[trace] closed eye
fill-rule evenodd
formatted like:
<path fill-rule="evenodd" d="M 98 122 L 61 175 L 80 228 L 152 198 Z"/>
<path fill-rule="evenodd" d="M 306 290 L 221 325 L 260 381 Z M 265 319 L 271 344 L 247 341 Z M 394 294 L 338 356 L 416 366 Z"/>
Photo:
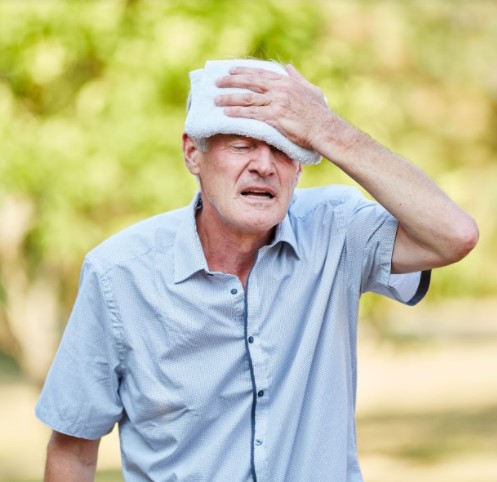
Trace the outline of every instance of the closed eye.
<path fill-rule="evenodd" d="M 248 144 L 243 143 L 245 144 L 232 144 L 231 147 L 236 151 L 248 151 L 251 147 L 251 145 L 247 143 Z"/>
<path fill-rule="evenodd" d="M 275 147 L 271 145 L 270 148 L 273 153 L 279 157 L 284 158 L 288 160 L 292 160 L 291 159 L 287 154 Z"/>

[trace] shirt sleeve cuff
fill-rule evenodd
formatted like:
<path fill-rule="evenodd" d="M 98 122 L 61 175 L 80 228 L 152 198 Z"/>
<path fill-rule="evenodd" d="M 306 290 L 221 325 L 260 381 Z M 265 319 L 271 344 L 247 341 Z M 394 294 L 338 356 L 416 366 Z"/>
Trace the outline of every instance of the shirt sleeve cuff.
<path fill-rule="evenodd" d="M 415 305 L 424 298 L 429 288 L 431 279 L 431 270 L 427 270 L 421 272 L 419 283 L 416 292 L 409 301 L 406 302 L 407 305 L 411 306 Z"/>
<path fill-rule="evenodd" d="M 426 294 L 430 285 L 431 271 L 427 271 L 410 273 L 404 274 L 390 274 L 388 285 L 390 291 L 393 293 L 395 299 L 407 305 L 412 306 L 418 303 Z"/>

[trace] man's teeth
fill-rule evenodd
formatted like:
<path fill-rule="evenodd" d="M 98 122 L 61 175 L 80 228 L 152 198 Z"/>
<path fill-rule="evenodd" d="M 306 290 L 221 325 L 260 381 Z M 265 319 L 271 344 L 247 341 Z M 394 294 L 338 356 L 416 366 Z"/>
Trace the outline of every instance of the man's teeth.
<path fill-rule="evenodd" d="M 249 195 L 252 195 L 266 197 L 272 199 L 273 197 L 274 196 L 270 193 L 266 191 L 252 190 L 248 191 L 241 192 L 243 193 L 241 194 L 245 196 Z"/>

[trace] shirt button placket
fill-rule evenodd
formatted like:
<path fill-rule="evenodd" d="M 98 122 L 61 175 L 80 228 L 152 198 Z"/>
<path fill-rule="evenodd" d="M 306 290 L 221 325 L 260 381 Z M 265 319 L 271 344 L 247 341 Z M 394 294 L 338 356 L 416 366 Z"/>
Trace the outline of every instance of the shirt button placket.
<path fill-rule="evenodd" d="M 268 400 L 266 364 L 265 354 L 260 344 L 256 342 L 255 336 L 251 335 L 247 337 L 248 345 L 251 355 L 253 363 L 255 382 L 255 402 L 256 406 L 255 411 L 255 434 L 253 442 L 255 450 L 254 453 L 254 462 L 258 481 L 267 481 L 267 457 L 265 439 L 267 427 L 268 405 Z M 257 325 L 248 326 L 254 330 L 257 330 Z"/>
<path fill-rule="evenodd" d="M 267 371 L 267 354 L 260 339 L 260 328 L 259 323 L 261 300 L 261 294 L 259 283 L 258 269 L 263 261 L 263 255 L 260 250 L 259 256 L 251 272 L 246 293 L 246 347 L 249 351 L 252 366 L 254 383 L 252 387 L 254 399 L 252 401 L 255 405 L 254 416 L 253 451 L 253 460 L 258 482 L 269 482 L 268 476 L 267 445 L 266 435 L 268 412 L 268 386 L 269 379 Z"/>

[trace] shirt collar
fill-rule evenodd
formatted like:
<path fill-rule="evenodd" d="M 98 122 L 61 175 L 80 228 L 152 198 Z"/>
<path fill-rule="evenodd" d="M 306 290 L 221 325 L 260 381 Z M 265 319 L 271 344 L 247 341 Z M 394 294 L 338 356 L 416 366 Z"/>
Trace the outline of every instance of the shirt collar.
<path fill-rule="evenodd" d="M 202 202 L 201 197 L 201 193 L 197 192 L 187 209 L 186 216 L 180 223 L 174 245 L 174 282 L 179 283 L 185 280 L 197 272 L 202 270 L 209 272 L 208 266 L 196 228 L 196 212 L 201 206 Z M 286 243 L 291 246 L 296 257 L 300 259 L 297 241 L 287 212 L 284 219 L 277 227 L 273 241 L 268 245 L 268 249 L 282 243 Z"/>
<path fill-rule="evenodd" d="M 196 226 L 196 212 L 201 206 L 201 199 L 200 192 L 197 192 L 187 209 L 186 215 L 180 223 L 174 245 L 174 282 L 178 283 L 184 280 L 201 270 L 208 271 L 208 267 L 197 231 Z"/>
<path fill-rule="evenodd" d="M 277 226 L 274 238 L 268 247 L 272 247 L 277 245 L 280 243 L 286 243 L 292 248 L 295 255 L 300 260 L 300 255 L 297 241 L 291 223 L 290 218 L 288 213 L 287 213 L 281 223 Z"/>

